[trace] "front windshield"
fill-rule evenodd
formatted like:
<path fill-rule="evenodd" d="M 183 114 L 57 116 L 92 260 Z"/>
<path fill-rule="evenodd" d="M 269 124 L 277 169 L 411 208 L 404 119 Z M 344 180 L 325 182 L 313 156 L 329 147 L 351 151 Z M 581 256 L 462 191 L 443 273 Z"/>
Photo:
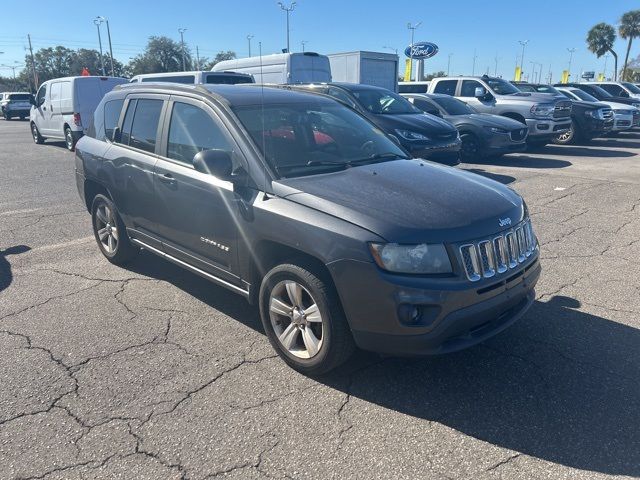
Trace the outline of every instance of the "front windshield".
<path fill-rule="evenodd" d="M 281 177 L 294 177 L 328 172 L 342 169 L 352 166 L 407 157 L 403 151 L 380 130 L 352 110 L 337 103 L 331 104 L 324 102 L 302 102 L 282 104 L 239 106 L 232 108 L 270 166 Z"/>
<path fill-rule="evenodd" d="M 633 84 L 628 82 L 622 82 L 622 85 L 626 87 L 630 92 L 636 94 L 640 94 L 640 88 Z"/>
<path fill-rule="evenodd" d="M 466 115 L 470 114 L 477 113 L 474 109 L 465 103 L 459 100 L 452 97 L 446 96 L 440 97 L 432 97 L 432 100 L 436 102 L 439 106 L 445 110 L 448 115 Z"/>
<path fill-rule="evenodd" d="M 415 107 L 403 97 L 387 90 L 361 89 L 355 89 L 350 92 L 358 101 L 362 107 L 374 114 L 408 114 L 423 113 Z"/>
<path fill-rule="evenodd" d="M 595 102 L 599 101 L 596 98 L 589 94 L 579 89 L 574 89 L 570 90 L 570 92 L 577 97 L 584 101 Z"/>
<path fill-rule="evenodd" d="M 539 85 L 535 86 L 535 91 L 539 93 L 541 93 L 559 95 L 560 93 L 558 90 L 553 87 L 549 85 Z"/>
<path fill-rule="evenodd" d="M 489 86 L 496 94 L 501 95 L 507 95 L 520 93 L 520 90 L 512 84 L 502 79 L 494 78 L 484 79 Z"/>
<path fill-rule="evenodd" d="M 517 87 L 520 91 L 525 92 L 533 93 L 536 91 L 534 87 L 531 85 L 522 84 L 518 84 Z"/>

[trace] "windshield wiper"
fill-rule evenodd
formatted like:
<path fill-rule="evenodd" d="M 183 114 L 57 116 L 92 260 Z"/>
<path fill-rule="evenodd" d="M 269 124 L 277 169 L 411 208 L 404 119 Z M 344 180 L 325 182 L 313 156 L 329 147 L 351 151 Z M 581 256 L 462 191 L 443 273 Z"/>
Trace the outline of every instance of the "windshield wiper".
<path fill-rule="evenodd" d="M 343 168 L 348 168 L 351 164 L 348 162 L 344 162 L 321 160 L 314 160 L 304 163 L 277 166 L 275 168 L 280 174 L 283 171 L 288 171 L 307 167 L 322 166 L 338 167 Z"/>
<path fill-rule="evenodd" d="M 376 163 L 389 160 L 396 159 L 408 159 L 408 157 L 392 152 L 385 152 L 383 153 L 375 154 L 365 158 L 349 161 L 348 164 L 352 166 L 355 165 L 362 165 L 370 163 Z"/>

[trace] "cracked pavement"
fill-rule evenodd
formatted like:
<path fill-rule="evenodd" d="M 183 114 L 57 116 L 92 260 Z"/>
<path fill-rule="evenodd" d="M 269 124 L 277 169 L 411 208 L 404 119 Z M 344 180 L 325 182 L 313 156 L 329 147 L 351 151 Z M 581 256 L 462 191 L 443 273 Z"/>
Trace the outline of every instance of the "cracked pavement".
<path fill-rule="evenodd" d="M 89 217 L 78 198 L 73 173 L 73 156 L 59 143 L 33 145 L 26 122 L 0 122 L 0 472 L 0 478 L 63 480 L 105 478 L 165 479 L 370 478 L 411 479 L 592 479 L 640 477 L 640 140 L 640 131 L 595 141 L 592 147 L 548 147 L 533 154 L 519 154 L 462 167 L 510 185 L 526 198 L 542 247 L 543 272 L 534 306 L 519 323 L 484 344 L 457 354 L 419 359 L 385 358 L 361 352 L 339 371 L 316 380 L 297 374 L 277 358 L 263 335 L 257 313 L 243 299 L 145 252 L 127 270 L 110 265 L 99 253 L 92 236 Z"/>

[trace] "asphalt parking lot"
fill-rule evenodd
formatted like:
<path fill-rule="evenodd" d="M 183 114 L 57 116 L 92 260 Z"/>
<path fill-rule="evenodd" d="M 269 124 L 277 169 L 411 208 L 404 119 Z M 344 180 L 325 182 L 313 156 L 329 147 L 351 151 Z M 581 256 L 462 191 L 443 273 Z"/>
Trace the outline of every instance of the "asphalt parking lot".
<path fill-rule="evenodd" d="M 422 359 L 395 359 L 360 353 L 342 370 L 320 379 L 307 378 L 288 368 L 275 355 L 264 336 L 256 311 L 235 295 L 145 252 L 127 270 L 110 265 L 100 254 L 91 233 L 90 218 L 79 199 L 73 178 L 73 155 L 60 143 L 32 144 L 27 122 L 0 122 L 0 478 L 80 479 L 85 478 L 271 478 L 446 479 L 591 479 L 640 476 L 640 131 L 597 141 L 587 147 L 548 147 L 532 154 L 513 155 L 463 167 L 512 186 L 527 199 L 542 247 L 543 272 L 534 306 L 520 322 L 488 342 L 458 354 Z"/>

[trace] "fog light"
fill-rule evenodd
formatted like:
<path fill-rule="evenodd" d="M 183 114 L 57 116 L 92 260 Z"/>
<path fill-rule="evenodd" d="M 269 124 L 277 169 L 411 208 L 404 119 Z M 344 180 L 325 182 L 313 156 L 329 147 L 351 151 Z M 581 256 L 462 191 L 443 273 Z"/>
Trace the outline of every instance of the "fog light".
<path fill-rule="evenodd" d="M 410 325 L 415 325 L 419 323 L 420 319 L 420 310 L 418 306 L 409 304 L 401 304 L 398 308 L 398 315 L 400 320 L 403 324 Z"/>

